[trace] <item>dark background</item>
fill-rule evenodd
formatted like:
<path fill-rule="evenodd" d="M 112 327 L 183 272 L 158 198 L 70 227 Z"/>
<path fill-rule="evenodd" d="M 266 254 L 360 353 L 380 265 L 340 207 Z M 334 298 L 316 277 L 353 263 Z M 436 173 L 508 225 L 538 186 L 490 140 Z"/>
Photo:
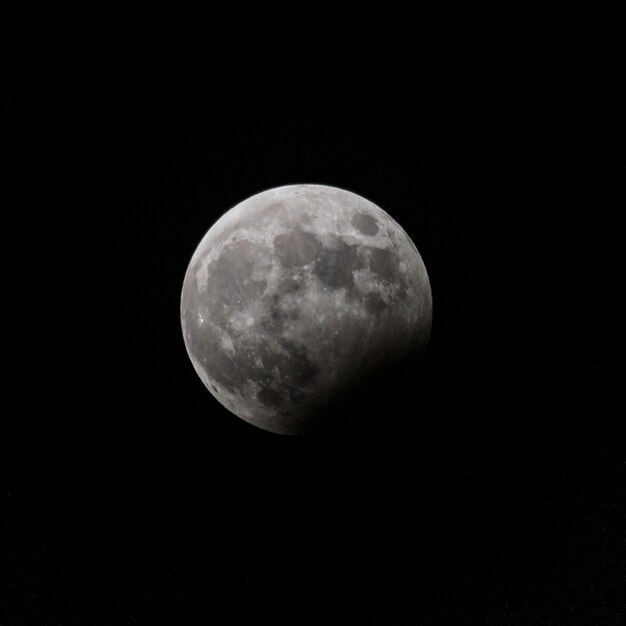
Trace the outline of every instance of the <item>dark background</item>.
<path fill-rule="evenodd" d="M 626 441 L 624 423 L 624 308 L 623 277 L 626 36 L 616 13 L 598 2 L 592 11 L 559 11 L 550 4 L 509 13 L 443 7 L 439 12 L 412 12 L 406 3 L 387 3 L 386 8 L 340 13 L 320 3 L 282 11 L 214 8 L 192 14 L 183 8 L 61 11 L 30 4 L 0 32 L 4 60 L 2 108 L 2 355 L 5 363 L 0 440 L 0 624 L 134 624 L 377 624 L 624 624 L 626 620 Z M 426 357 L 382 378 L 343 410 L 352 425 L 324 438 L 300 439 L 267 434 L 230 415 L 206 391 L 187 358 L 179 325 L 179 299 L 185 268 L 200 238 L 219 216 L 244 198 L 270 187 L 299 182 L 323 183 L 349 189 L 377 203 L 398 220 L 419 247 L 431 278 L 435 308 L 432 338 Z"/>

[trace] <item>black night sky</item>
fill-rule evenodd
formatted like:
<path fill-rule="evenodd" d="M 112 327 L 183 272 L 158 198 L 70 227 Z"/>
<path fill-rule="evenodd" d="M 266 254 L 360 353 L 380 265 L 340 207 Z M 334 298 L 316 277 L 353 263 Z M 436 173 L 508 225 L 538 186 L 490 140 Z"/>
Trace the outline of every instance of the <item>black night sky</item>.
<path fill-rule="evenodd" d="M 522 8 L 510 14 L 472 9 L 414 13 L 405 2 L 345 15 L 321 3 L 284 11 L 154 9 L 62 11 L 31 2 L 0 30 L 6 71 L 2 75 L 2 357 L 6 365 L 0 422 L 0 625 L 231 624 L 401 626 L 420 624 L 623 624 L 626 617 L 626 432 L 624 425 L 624 178 L 626 162 L 626 32 L 601 2 L 591 11 Z M 271 435 L 228 414 L 206 391 L 189 362 L 180 331 L 179 298 L 187 263 L 203 234 L 222 213 L 255 192 L 302 181 L 352 190 L 380 205 L 404 227 L 419 248 L 431 277 L 434 305 L 433 331 L 426 357 L 382 377 L 338 410 L 335 434 L 305 439 Z"/>

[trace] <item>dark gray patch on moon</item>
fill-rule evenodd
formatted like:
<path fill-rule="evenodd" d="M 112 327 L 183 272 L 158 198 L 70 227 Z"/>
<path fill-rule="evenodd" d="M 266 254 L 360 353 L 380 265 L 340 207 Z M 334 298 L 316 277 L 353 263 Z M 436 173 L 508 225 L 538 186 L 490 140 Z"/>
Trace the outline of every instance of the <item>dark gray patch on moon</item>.
<path fill-rule="evenodd" d="M 374 314 L 379 314 L 383 312 L 387 307 L 385 301 L 381 295 L 377 293 L 371 293 L 364 296 L 365 307 L 368 312 Z"/>
<path fill-rule="evenodd" d="M 319 368 L 309 360 L 307 350 L 303 345 L 299 345 L 294 342 L 287 339 L 281 338 L 280 343 L 286 351 L 288 356 L 287 360 L 281 366 L 283 376 L 288 381 L 292 380 L 296 385 L 307 385 L 314 381 L 319 372 Z"/>
<path fill-rule="evenodd" d="M 381 280 L 388 284 L 398 284 L 398 296 L 403 299 L 406 297 L 407 282 L 406 278 L 399 268 L 399 265 L 401 260 L 396 252 L 390 248 L 372 248 L 369 253 L 369 266 L 372 272 L 381 278 Z"/>
<path fill-rule="evenodd" d="M 369 264 L 371 271 L 379 276 L 383 280 L 389 282 L 394 282 L 399 275 L 398 268 L 398 260 L 394 252 L 388 248 L 371 248 L 369 251 Z"/>
<path fill-rule="evenodd" d="M 267 407 L 276 407 L 280 405 L 282 401 L 282 394 L 275 390 L 270 387 L 262 387 L 257 394 L 257 398 Z"/>
<path fill-rule="evenodd" d="M 283 280 L 278 287 L 278 293 L 282 295 L 294 294 L 303 290 L 303 276 L 295 276 L 290 278 L 288 277 Z"/>
<path fill-rule="evenodd" d="M 350 245 L 338 237 L 330 237 L 330 244 L 324 245 L 316 261 L 314 268 L 315 275 L 326 285 L 332 289 L 347 288 L 353 286 L 354 282 L 353 272 L 358 269 L 363 267 L 363 263 L 359 257 L 358 247 L 355 245 Z"/>
<path fill-rule="evenodd" d="M 294 266 L 301 267 L 309 264 L 314 260 L 321 246 L 321 242 L 311 233 L 298 229 L 278 235 L 274 239 L 274 246 L 277 255 L 281 262 L 285 266 Z"/>
<path fill-rule="evenodd" d="M 378 225 L 376 219 L 365 213 L 356 213 L 351 221 L 352 225 L 364 235 L 373 236 L 378 233 Z"/>

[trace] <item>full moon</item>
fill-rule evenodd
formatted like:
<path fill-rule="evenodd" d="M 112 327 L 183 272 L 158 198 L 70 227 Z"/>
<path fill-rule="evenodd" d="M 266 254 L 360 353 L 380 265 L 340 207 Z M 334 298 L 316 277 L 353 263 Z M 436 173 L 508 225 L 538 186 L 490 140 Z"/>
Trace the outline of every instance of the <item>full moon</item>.
<path fill-rule="evenodd" d="M 208 390 L 227 409 L 249 423 L 274 433 L 300 435 L 314 429 L 326 409 L 364 377 L 423 349 L 429 340 L 432 314 L 432 296 L 427 272 L 417 248 L 402 227 L 377 205 L 349 191 L 323 185 L 292 185 L 271 189 L 248 198 L 224 214 L 205 235 L 192 256 L 184 280 L 181 299 L 181 319 L 184 342 L 194 368 Z"/>

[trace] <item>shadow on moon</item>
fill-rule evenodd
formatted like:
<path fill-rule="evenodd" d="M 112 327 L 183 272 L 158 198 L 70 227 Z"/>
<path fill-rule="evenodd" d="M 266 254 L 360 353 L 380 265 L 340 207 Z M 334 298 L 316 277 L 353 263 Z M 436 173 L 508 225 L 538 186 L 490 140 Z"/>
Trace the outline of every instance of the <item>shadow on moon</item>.
<path fill-rule="evenodd" d="M 319 416 L 313 428 L 305 434 L 319 442 L 334 440 L 340 442 L 373 440 L 388 436 L 395 436 L 399 433 L 427 430 L 426 422 L 430 420 L 429 413 L 430 398 L 425 375 L 426 366 L 424 357 L 417 355 L 361 376 L 349 389 L 345 389 Z"/>

